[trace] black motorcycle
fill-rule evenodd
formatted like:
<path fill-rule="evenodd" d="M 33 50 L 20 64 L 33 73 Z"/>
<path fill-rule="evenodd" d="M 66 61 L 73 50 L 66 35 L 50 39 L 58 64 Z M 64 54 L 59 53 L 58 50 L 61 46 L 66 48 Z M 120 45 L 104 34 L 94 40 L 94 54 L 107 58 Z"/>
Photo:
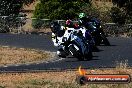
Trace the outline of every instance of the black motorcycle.
<path fill-rule="evenodd" d="M 110 43 L 106 37 L 104 32 L 100 25 L 101 24 L 99 24 L 92 22 L 88 22 L 86 25 L 86 27 L 90 32 L 92 36 L 94 39 L 96 45 L 105 44 L 103 45 L 110 46 Z"/>

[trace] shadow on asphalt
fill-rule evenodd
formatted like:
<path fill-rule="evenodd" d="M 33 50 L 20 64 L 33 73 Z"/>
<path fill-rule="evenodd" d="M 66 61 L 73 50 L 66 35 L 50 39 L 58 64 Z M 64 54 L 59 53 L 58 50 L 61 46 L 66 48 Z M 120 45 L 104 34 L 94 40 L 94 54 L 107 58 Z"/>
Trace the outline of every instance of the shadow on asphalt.
<path fill-rule="evenodd" d="M 90 61 L 99 60 L 101 59 L 92 59 L 88 60 L 85 61 Z M 97 57 L 98 57 L 98 56 L 97 55 Z"/>
<path fill-rule="evenodd" d="M 96 59 L 100 56 L 93 56 L 93 58 L 89 60 L 78 60 L 77 58 L 73 57 L 69 57 L 65 58 L 65 62 L 83 62 L 90 61 L 99 60 L 101 59 Z M 95 57 L 97 58 L 94 58 Z"/>
<path fill-rule="evenodd" d="M 110 45 L 97 45 L 100 46 L 109 46 L 107 47 L 112 46 L 118 46 L 116 45 L 112 45 L 114 44 Z"/>
<path fill-rule="evenodd" d="M 92 51 L 95 52 L 100 52 L 105 50 L 99 49 L 99 51 Z"/>
<path fill-rule="evenodd" d="M 95 57 L 100 57 L 98 56 L 92 56 Z"/>
<path fill-rule="evenodd" d="M 109 45 L 112 46 L 119 46 L 117 45 Z"/>
<path fill-rule="evenodd" d="M 90 61 L 101 60 L 99 59 L 92 59 L 88 60 L 68 60 L 64 62 L 85 62 Z"/>

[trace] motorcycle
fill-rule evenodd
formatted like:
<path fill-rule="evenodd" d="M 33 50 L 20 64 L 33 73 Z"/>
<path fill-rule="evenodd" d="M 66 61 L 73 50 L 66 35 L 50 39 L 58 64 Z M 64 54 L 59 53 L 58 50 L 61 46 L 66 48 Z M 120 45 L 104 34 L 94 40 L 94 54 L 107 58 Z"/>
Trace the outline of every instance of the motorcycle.
<path fill-rule="evenodd" d="M 86 60 L 92 59 L 92 52 L 90 48 L 90 44 L 88 44 L 88 43 L 83 35 L 83 34 L 80 30 L 76 30 L 73 28 L 67 28 L 67 30 L 65 30 L 66 29 L 62 26 L 61 26 L 59 31 L 61 30 L 63 30 L 65 31 L 63 35 L 63 36 L 57 36 L 58 34 L 56 33 L 58 32 L 51 31 L 54 32 L 52 36 L 54 44 L 55 45 L 59 47 L 57 48 L 59 48 L 57 52 L 58 56 L 63 57 L 65 57 L 69 55 L 70 54 L 75 57 L 79 59 L 79 60 L 83 60 L 88 59 Z M 56 28 L 54 27 L 56 27 L 54 23 L 53 24 L 52 26 L 51 24 L 51 30 L 54 29 Z M 58 33 L 60 34 L 59 32 Z"/>
<path fill-rule="evenodd" d="M 105 34 L 102 29 L 100 25 L 100 23 L 93 22 L 89 22 L 87 23 L 86 24 L 86 29 L 88 29 L 94 39 L 96 45 L 105 44 L 103 45 L 110 46 L 110 43 L 106 37 Z"/>
<path fill-rule="evenodd" d="M 98 52 L 99 50 L 97 46 L 96 47 L 94 39 L 89 31 L 90 30 L 88 30 L 84 27 L 80 27 L 76 30 L 80 30 L 85 38 L 85 41 L 89 43 L 87 44 L 89 44 L 92 51 L 93 52 Z"/>

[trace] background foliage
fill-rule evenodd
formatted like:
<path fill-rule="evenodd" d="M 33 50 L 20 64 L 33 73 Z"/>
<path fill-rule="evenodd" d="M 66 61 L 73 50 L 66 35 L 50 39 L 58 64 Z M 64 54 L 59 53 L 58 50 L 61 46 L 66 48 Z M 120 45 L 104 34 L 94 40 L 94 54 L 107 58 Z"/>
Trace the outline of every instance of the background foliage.
<path fill-rule="evenodd" d="M 22 7 L 23 9 L 23 5 L 27 5 L 31 4 L 34 0 L 0 0 L 0 32 L 8 32 L 14 28 L 24 25 L 26 23 L 24 21 L 25 19 L 16 18 L 20 16 L 19 12 L 20 14 Z M 23 16 L 25 15 L 20 15 Z"/>
<path fill-rule="evenodd" d="M 111 10 L 112 14 L 111 12 L 112 15 L 111 15 L 114 22 L 119 23 L 131 23 L 132 21 L 132 0 L 112 0 L 113 4 L 117 6 L 118 7 L 113 7 Z"/>
<path fill-rule="evenodd" d="M 28 5 L 34 1 L 35 0 L 0 0 L 0 16 L 11 16 L 18 15 L 22 8 L 24 4 L 27 5 Z"/>
<path fill-rule="evenodd" d="M 90 2 L 87 0 L 86 1 L 80 0 L 40 0 L 40 3 L 38 3 L 35 9 L 34 13 L 34 17 L 40 19 L 44 18 L 53 19 L 61 19 L 65 20 L 65 19 L 69 18 L 73 19 L 77 17 L 80 12 L 82 12 L 84 7 L 90 5 Z"/>

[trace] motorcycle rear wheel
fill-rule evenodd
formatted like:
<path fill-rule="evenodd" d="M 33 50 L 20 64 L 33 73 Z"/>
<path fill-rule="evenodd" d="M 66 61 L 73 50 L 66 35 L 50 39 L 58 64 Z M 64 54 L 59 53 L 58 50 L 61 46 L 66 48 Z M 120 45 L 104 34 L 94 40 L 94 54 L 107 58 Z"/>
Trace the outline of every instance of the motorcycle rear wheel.
<path fill-rule="evenodd" d="M 107 38 L 103 35 L 101 35 L 101 36 L 103 40 L 103 44 L 106 46 L 110 46 L 110 43 Z"/>

